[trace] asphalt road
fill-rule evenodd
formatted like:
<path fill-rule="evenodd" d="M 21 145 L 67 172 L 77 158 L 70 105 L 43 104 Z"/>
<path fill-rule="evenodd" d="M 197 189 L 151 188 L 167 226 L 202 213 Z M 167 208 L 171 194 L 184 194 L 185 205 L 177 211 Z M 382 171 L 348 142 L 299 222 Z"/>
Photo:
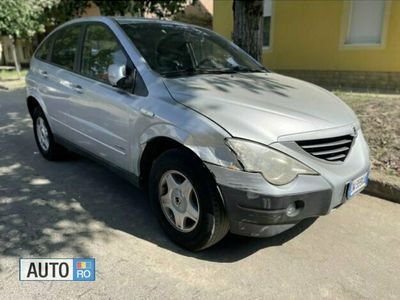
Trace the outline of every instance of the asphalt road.
<path fill-rule="evenodd" d="M 152 215 L 144 194 L 103 167 L 82 158 L 57 163 L 45 161 L 38 153 L 33 137 L 31 121 L 25 106 L 23 88 L 12 92 L 0 92 L 0 299 L 104 298 L 108 299 L 159 298 L 262 298 L 273 299 L 277 298 L 380 299 L 400 299 L 400 205 L 364 195 L 358 196 L 334 212 L 313 222 L 308 221 L 277 237 L 266 239 L 247 238 L 230 235 L 215 247 L 200 253 L 192 253 L 179 249 L 165 237 Z M 97 260 L 96 282 L 19 282 L 18 261 L 20 257 L 47 257 L 68 258 L 90 256 Z"/>

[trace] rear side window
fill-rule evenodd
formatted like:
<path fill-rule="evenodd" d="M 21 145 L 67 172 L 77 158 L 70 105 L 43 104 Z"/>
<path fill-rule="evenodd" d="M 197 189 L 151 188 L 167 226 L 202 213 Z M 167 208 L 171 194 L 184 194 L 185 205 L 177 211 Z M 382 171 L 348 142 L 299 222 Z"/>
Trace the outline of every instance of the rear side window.
<path fill-rule="evenodd" d="M 38 59 L 46 61 L 48 59 L 50 51 L 51 42 L 52 38 L 50 37 L 49 37 L 42 43 L 36 53 L 35 57 Z"/>
<path fill-rule="evenodd" d="M 89 25 L 87 28 L 83 49 L 81 67 L 81 73 L 84 75 L 106 83 L 108 83 L 108 69 L 111 64 L 123 65 L 127 65 L 127 58 L 113 34 L 104 25 L 95 25 Z"/>
<path fill-rule="evenodd" d="M 57 65 L 69 70 L 73 70 L 75 61 L 75 57 L 78 49 L 78 44 L 81 30 L 81 26 L 75 25 L 62 29 L 56 34 L 53 46 L 51 58 L 51 62 Z"/>

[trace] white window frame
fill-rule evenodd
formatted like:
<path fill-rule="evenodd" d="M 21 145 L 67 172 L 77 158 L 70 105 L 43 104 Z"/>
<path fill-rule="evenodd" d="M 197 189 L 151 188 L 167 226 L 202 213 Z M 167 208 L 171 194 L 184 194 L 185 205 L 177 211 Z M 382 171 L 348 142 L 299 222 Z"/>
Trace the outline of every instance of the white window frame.
<path fill-rule="evenodd" d="M 269 46 L 264 46 L 263 44 L 263 52 L 270 52 L 272 51 L 273 37 L 273 33 L 274 25 L 273 27 L 274 19 L 275 1 L 276 0 L 271 0 L 271 14 L 270 19 L 271 17 L 270 29 L 270 33 L 269 38 L 270 38 L 269 42 Z M 263 13 L 263 19 L 264 17 L 264 11 Z M 263 10 L 264 8 L 264 3 L 263 4 Z M 266 1 L 264 0 L 263 0 L 263 2 Z M 264 31 L 264 28 L 263 29 Z M 264 32 L 263 33 L 264 35 Z"/>
<path fill-rule="evenodd" d="M 341 40 L 339 48 L 344 49 L 381 49 L 385 48 L 386 44 L 387 32 L 390 15 L 391 0 L 384 0 L 385 2 L 383 21 L 381 32 L 381 36 L 380 43 L 352 43 L 350 44 L 346 43 L 347 38 L 349 35 L 351 29 L 352 15 L 353 4 L 355 0 L 346 1 L 344 3 L 344 11 L 343 15 Z"/>

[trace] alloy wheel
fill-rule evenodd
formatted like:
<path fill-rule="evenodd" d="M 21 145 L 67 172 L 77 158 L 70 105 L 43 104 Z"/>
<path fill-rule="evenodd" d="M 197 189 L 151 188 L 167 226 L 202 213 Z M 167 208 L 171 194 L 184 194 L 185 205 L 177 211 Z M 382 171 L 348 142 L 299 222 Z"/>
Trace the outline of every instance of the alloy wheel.
<path fill-rule="evenodd" d="M 44 151 L 48 151 L 50 142 L 49 141 L 49 136 L 47 128 L 45 124 L 45 122 L 42 117 L 38 117 L 36 120 L 36 131 L 38 139 L 40 146 Z"/>
<path fill-rule="evenodd" d="M 189 179 L 186 176 L 179 172 L 174 170 L 166 171 L 161 178 L 159 186 L 159 194 L 161 207 L 164 214 L 171 225 L 176 229 L 182 232 L 190 232 L 197 226 L 199 219 L 199 201 L 197 195 L 193 186 Z"/>

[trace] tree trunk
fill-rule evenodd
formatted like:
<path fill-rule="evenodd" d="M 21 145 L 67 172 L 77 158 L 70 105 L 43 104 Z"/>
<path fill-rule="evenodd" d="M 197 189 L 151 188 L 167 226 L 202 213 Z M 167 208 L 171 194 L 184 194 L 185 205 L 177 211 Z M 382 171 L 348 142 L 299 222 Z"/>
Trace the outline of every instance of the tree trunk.
<path fill-rule="evenodd" d="M 263 0 L 233 0 L 234 25 L 233 40 L 235 44 L 236 44 L 258 61 L 261 62 L 262 58 L 263 36 Z"/>
<path fill-rule="evenodd" d="M 20 65 L 18 61 L 16 50 L 15 42 L 16 42 L 14 37 L 11 37 L 11 41 L 12 53 L 13 58 L 17 74 L 18 77 L 20 77 Z"/>
<path fill-rule="evenodd" d="M 1 40 L 0 42 L 0 64 L 1 66 L 4 62 L 5 65 L 4 59 L 4 55 Z"/>

